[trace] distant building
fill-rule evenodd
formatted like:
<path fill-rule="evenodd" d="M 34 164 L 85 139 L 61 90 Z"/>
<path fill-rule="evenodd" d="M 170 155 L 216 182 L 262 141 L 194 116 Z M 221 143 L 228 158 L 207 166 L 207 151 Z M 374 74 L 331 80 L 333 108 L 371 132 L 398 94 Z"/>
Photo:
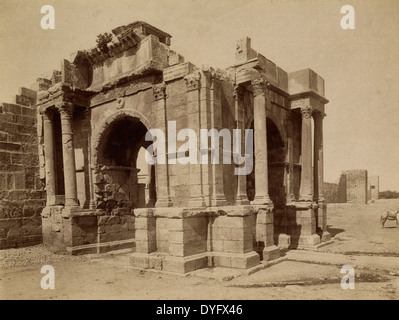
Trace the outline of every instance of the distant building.
<path fill-rule="evenodd" d="M 378 200 L 379 198 L 379 176 L 370 176 L 368 179 L 368 199 L 371 200 Z"/>
<path fill-rule="evenodd" d="M 357 169 L 355 170 L 347 170 L 342 172 L 338 183 L 325 183 L 325 197 L 328 202 L 333 203 L 344 203 L 365 204 L 371 200 L 379 200 L 379 176 L 374 176 L 368 177 L 368 172 L 364 169 Z"/>

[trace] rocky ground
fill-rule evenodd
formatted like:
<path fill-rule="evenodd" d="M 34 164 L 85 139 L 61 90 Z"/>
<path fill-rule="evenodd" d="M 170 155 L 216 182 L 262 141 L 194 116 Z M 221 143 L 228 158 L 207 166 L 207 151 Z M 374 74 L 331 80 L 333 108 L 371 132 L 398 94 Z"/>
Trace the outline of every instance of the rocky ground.
<path fill-rule="evenodd" d="M 217 268 L 198 271 L 186 277 L 130 269 L 127 251 L 111 254 L 74 257 L 57 253 L 55 248 L 47 247 L 42 245 L 33 247 L 0 251 L 0 299 L 206 299 L 390 299 L 398 300 L 399 296 L 399 230 L 393 221 L 387 221 L 385 230 L 380 228 L 379 219 L 381 212 L 389 208 L 399 208 L 399 200 L 381 200 L 368 205 L 332 204 L 328 206 L 329 228 L 335 242 L 314 251 L 294 250 L 286 252 L 281 262 L 250 275 L 241 275 L 235 271 Z M 43 275 L 39 271 L 44 264 L 51 264 L 55 270 L 55 290 L 41 290 L 40 282 Z M 355 273 L 355 289 L 342 290 L 340 281 L 343 276 L 340 272 L 343 265 L 353 266 Z"/>

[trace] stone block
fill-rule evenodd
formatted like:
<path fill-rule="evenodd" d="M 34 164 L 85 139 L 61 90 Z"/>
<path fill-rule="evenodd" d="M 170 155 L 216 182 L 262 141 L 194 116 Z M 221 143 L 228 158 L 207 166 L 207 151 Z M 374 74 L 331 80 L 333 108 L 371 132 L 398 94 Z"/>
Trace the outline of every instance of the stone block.
<path fill-rule="evenodd" d="M 243 253 L 244 251 L 244 243 L 241 241 L 235 241 L 227 240 L 225 241 L 224 242 L 224 252 L 233 253 Z"/>
<path fill-rule="evenodd" d="M 172 243 L 182 244 L 184 240 L 184 233 L 181 231 L 169 231 L 169 242 Z"/>
<path fill-rule="evenodd" d="M 36 111 L 34 109 L 27 107 L 21 107 L 22 115 L 31 117 L 35 117 L 36 115 Z"/>
<path fill-rule="evenodd" d="M 21 150 L 21 145 L 16 143 L 6 142 L 0 142 L 0 150 L 15 152 L 20 152 Z"/>
<path fill-rule="evenodd" d="M 169 254 L 172 256 L 184 257 L 185 255 L 184 245 L 182 244 L 170 243 L 169 246 Z"/>
<path fill-rule="evenodd" d="M 18 94 L 22 96 L 24 96 L 31 99 L 36 99 L 36 91 L 23 87 L 20 87 L 18 91 Z"/>
<path fill-rule="evenodd" d="M 217 267 L 225 267 L 230 268 L 231 266 L 231 257 L 226 255 L 215 255 L 213 261 L 214 259 L 214 266 Z"/>
<path fill-rule="evenodd" d="M 285 234 L 279 234 L 278 237 L 278 247 L 283 248 L 288 248 L 290 246 L 291 242 L 290 236 Z"/>
<path fill-rule="evenodd" d="M 138 252 L 134 253 L 133 253 L 130 258 L 130 263 L 132 267 L 147 269 L 149 268 L 149 255 L 147 254 L 136 253 Z"/>
<path fill-rule="evenodd" d="M 21 106 L 14 104 L 2 103 L 1 106 L 4 113 L 11 113 L 19 115 L 21 114 Z"/>
<path fill-rule="evenodd" d="M 0 205 L 0 219 L 2 219 L 19 218 L 23 216 L 23 204 L 19 202 L 2 201 Z"/>
<path fill-rule="evenodd" d="M 301 235 L 299 238 L 299 245 L 303 247 L 311 247 L 316 245 L 320 243 L 320 239 L 319 235 L 315 234 L 311 235 Z"/>
<path fill-rule="evenodd" d="M 274 260 L 280 257 L 280 249 L 276 246 L 272 245 L 274 246 L 265 247 L 263 250 L 263 261 L 269 261 Z"/>
<path fill-rule="evenodd" d="M 170 231 L 183 231 L 183 219 L 169 219 L 168 222 L 168 227 Z"/>
<path fill-rule="evenodd" d="M 260 259 L 259 255 L 255 252 L 251 252 L 246 254 L 240 255 L 232 255 L 231 258 L 231 267 L 233 268 L 242 269 L 246 269 L 254 267 L 260 264 Z"/>
<path fill-rule="evenodd" d="M 150 255 L 148 258 L 148 268 L 152 269 L 161 270 L 163 269 L 163 257 Z"/>

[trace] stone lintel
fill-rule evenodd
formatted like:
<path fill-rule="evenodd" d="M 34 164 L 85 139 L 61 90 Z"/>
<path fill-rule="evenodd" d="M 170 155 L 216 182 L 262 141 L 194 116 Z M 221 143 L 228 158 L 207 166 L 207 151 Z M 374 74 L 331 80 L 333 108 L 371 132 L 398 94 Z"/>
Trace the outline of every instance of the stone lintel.
<path fill-rule="evenodd" d="M 164 82 L 170 82 L 170 81 L 182 78 L 187 75 L 193 72 L 195 67 L 191 62 L 187 62 L 183 63 L 177 64 L 163 70 L 163 78 Z"/>
<path fill-rule="evenodd" d="M 290 207 L 293 207 L 298 210 L 305 210 L 314 209 L 318 208 L 318 207 L 317 203 L 310 201 L 297 201 L 295 202 L 291 202 Z"/>
<path fill-rule="evenodd" d="M 274 206 L 263 206 L 241 205 L 236 206 L 209 207 L 205 208 L 178 208 L 172 207 L 146 208 L 134 209 L 134 215 L 137 217 L 144 217 L 149 218 L 153 217 L 160 218 L 179 219 L 196 217 L 215 216 L 244 217 L 252 215 L 257 213 L 261 209 L 271 211 Z"/>
<path fill-rule="evenodd" d="M 93 216 L 101 215 L 101 212 L 99 211 L 87 209 L 83 209 L 79 207 L 63 207 L 62 212 L 62 217 L 68 219 L 76 217 Z"/>
<path fill-rule="evenodd" d="M 312 107 L 313 109 L 324 113 L 324 107 L 329 101 L 315 92 L 313 91 L 308 91 L 302 93 L 291 95 L 290 98 L 291 109 L 296 109 L 300 108 L 304 105 L 306 104 Z"/>

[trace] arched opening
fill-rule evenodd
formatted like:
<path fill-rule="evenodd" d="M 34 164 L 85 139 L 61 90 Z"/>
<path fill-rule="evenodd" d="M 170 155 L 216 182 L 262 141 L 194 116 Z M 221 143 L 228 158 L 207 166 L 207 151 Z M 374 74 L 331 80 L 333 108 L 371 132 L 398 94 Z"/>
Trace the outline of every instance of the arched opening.
<path fill-rule="evenodd" d="M 95 181 L 97 198 L 96 200 L 97 208 L 105 210 L 109 212 L 116 208 L 124 207 L 133 208 L 145 207 L 154 205 L 156 200 L 155 187 L 155 170 L 154 166 L 149 166 L 145 160 L 145 149 L 153 142 L 149 141 L 145 141 L 145 136 L 148 130 L 144 124 L 138 118 L 123 114 L 111 122 L 105 130 L 100 139 L 97 150 L 97 172 Z M 146 192 L 146 189 L 151 191 Z"/>
<path fill-rule="evenodd" d="M 284 181 L 285 159 L 285 145 L 278 128 L 271 119 L 267 118 L 267 138 L 268 160 L 268 184 L 269 196 L 273 203 L 276 210 L 285 209 L 285 190 Z M 256 183 L 255 171 L 256 163 L 256 157 L 254 160 L 254 169 L 251 174 L 247 176 L 247 195 L 249 200 L 253 201 L 255 195 Z M 251 129 L 255 128 L 253 120 L 251 124 Z"/>

